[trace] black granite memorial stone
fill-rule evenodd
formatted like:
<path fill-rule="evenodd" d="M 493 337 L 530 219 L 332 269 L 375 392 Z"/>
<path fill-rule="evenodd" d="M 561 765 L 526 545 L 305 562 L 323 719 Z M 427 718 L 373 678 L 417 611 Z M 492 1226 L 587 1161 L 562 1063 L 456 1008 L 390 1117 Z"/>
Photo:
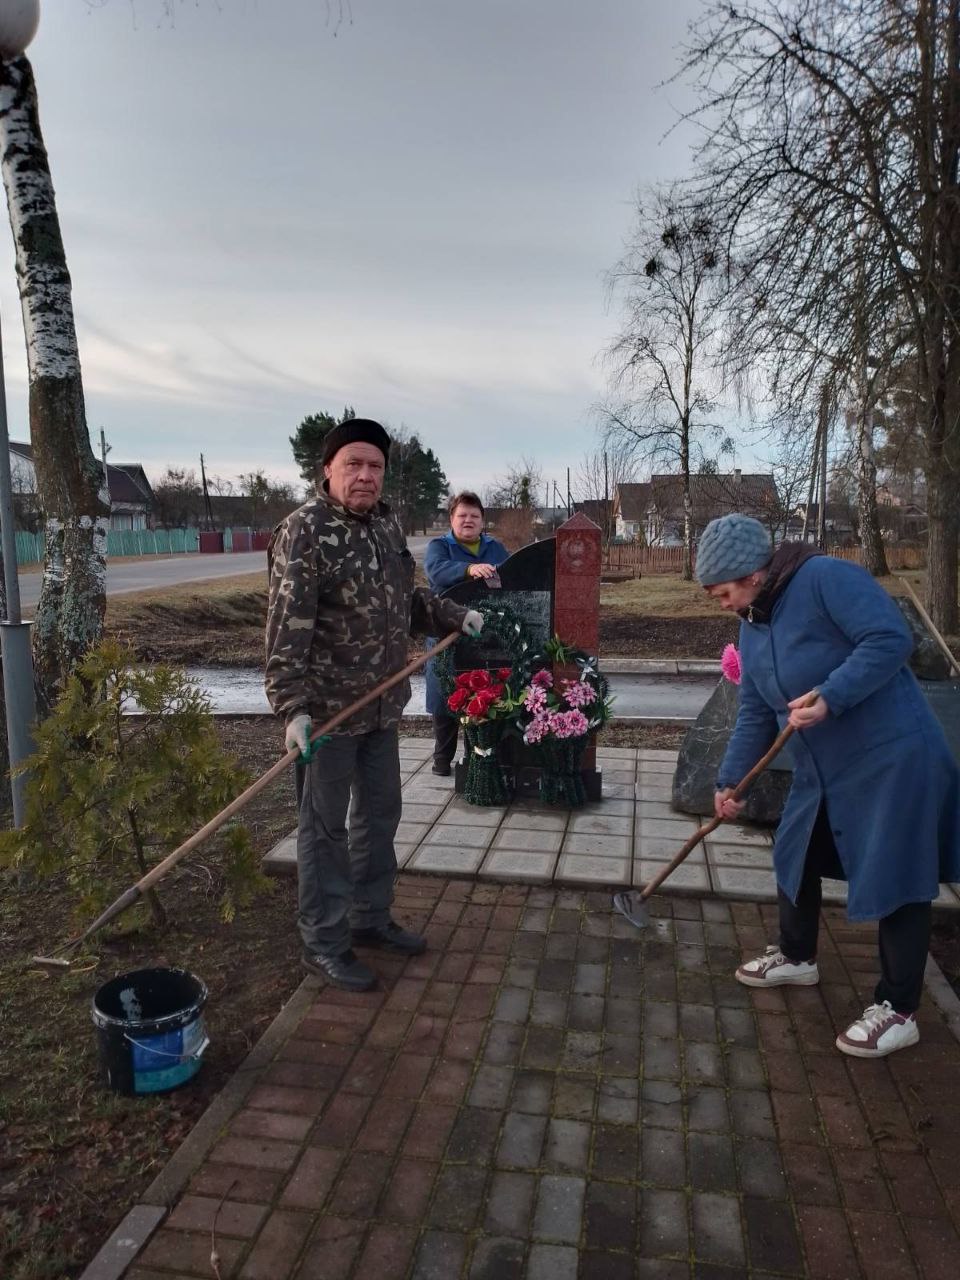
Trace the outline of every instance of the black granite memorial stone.
<path fill-rule="evenodd" d="M 498 575 L 493 586 L 487 585 L 488 580 L 469 578 L 448 589 L 443 596 L 467 607 L 483 600 L 501 603 L 514 611 L 527 625 L 531 640 L 539 648 L 553 636 L 553 606 L 555 571 L 555 539 L 551 538 L 523 547 L 498 567 Z"/>

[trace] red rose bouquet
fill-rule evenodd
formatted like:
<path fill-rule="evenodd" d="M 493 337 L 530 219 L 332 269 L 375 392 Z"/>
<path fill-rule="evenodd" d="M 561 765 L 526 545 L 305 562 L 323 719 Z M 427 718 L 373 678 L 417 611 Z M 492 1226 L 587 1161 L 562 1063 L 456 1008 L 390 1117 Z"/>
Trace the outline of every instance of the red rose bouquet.
<path fill-rule="evenodd" d="M 510 696 L 506 682 L 511 674 L 511 668 L 502 668 L 494 674 L 484 669 L 476 669 L 462 673 L 456 677 L 454 690 L 447 700 L 448 708 L 461 719 L 465 726 L 470 722 L 507 718 L 514 712 L 515 704 Z"/>
<path fill-rule="evenodd" d="M 498 745 L 506 721 L 514 716 L 516 704 L 507 685 L 512 673 L 510 668 L 502 668 L 493 673 L 484 669 L 467 670 L 456 677 L 453 691 L 447 699 L 448 708 L 459 718 L 464 728 L 467 754 L 467 773 L 463 795 L 468 802 L 479 805 L 500 805 L 508 802 L 509 794 L 503 771 L 498 758 Z"/>

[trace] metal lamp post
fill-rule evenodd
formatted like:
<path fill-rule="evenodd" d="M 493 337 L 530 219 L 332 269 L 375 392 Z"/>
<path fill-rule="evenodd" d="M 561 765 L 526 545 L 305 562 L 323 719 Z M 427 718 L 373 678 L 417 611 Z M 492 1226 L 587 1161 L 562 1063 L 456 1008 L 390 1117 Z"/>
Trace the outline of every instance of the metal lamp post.
<path fill-rule="evenodd" d="M 32 752 L 31 727 L 35 719 L 34 681 L 30 647 L 30 624 L 22 621 L 18 578 L 8 431 L 1 341 L 0 337 L 0 546 L 3 555 L 6 616 L 0 623 L 0 655 L 3 667 L 3 683 L 10 767 L 15 767 Z M 36 33 L 39 20 L 39 0 L 0 0 L 0 58 L 7 60 L 22 54 Z M 25 779 L 22 775 L 11 780 L 14 823 L 18 828 L 23 824 Z"/>

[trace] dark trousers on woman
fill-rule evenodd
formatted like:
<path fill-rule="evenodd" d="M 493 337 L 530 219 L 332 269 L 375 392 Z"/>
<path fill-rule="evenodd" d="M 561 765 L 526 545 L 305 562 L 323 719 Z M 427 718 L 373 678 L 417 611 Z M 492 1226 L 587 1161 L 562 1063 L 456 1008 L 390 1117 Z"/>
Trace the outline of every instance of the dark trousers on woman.
<path fill-rule="evenodd" d="M 456 717 L 443 713 L 433 714 L 434 738 L 434 763 L 441 766 L 449 767 L 455 754 L 457 745 L 459 723 Z"/>
<path fill-rule="evenodd" d="M 930 902 L 909 903 L 879 920 L 879 950 L 881 978 L 875 989 L 874 1000 L 878 1004 L 888 1000 L 896 1013 L 907 1014 L 915 1012 L 920 1004 L 931 926 L 932 911 Z M 779 888 L 780 950 L 792 962 L 810 962 L 816 957 L 821 899 L 821 877 L 845 879 L 827 817 L 825 806 L 821 805 L 806 856 L 798 898 L 795 905 Z"/>

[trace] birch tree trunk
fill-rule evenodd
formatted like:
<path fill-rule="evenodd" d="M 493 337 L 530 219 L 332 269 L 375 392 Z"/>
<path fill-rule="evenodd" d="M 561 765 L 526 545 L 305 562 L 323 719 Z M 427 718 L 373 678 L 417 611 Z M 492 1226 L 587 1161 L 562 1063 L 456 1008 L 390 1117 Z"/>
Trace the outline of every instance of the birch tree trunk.
<path fill-rule="evenodd" d="M 858 405 L 856 434 L 857 468 L 858 515 L 863 563 L 864 567 L 875 577 L 885 576 L 889 573 L 880 526 L 879 512 L 876 495 L 877 475 L 874 446 L 873 419 L 873 404 L 865 390 Z"/>
<path fill-rule="evenodd" d="M 30 61 L 24 56 L 0 64 L 0 160 L 14 241 L 28 361 L 30 428 L 39 497 L 45 518 L 45 562 L 40 597 L 34 620 L 33 647 L 40 714 L 53 704 L 63 683 L 87 649 L 100 638 L 105 606 L 105 553 L 109 504 L 87 430 L 70 283 L 47 158 L 40 130 L 36 90 Z"/>

